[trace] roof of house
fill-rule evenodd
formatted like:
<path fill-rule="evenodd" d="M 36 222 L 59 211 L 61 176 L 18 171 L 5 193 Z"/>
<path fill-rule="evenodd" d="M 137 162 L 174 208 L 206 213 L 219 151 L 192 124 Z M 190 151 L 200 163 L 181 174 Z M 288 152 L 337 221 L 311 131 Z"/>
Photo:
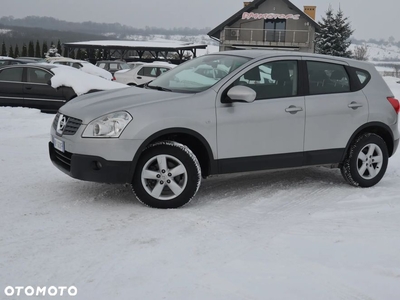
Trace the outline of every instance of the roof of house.
<path fill-rule="evenodd" d="M 244 12 L 250 12 L 255 9 L 257 8 L 263 3 L 269 0 L 254 0 L 254 1 L 250 3 L 246 6 L 244 7 L 225 21 L 213 29 L 208 33 L 209 36 L 213 36 L 214 37 L 219 38 L 219 33 L 227 26 L 229 26 L 241 19 Z M 281 0 L 283 1 L 291 8 L 307 19 L 317 30 L 320 28 L 319 24 L 313 19 L 292 3 L 288 0 Z"/>

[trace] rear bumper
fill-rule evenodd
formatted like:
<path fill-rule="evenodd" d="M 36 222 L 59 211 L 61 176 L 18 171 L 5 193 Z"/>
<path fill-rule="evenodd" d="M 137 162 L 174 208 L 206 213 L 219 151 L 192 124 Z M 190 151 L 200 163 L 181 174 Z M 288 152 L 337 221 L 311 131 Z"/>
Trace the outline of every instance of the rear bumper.
<path fill-rule="evenodd" d="M 57 168 L 66 174 L 76 179 L 87 181 L 103 183 L 130 183 L 132 180 L 131 169 L 132 165 L 132 161 L 109 161 L 100 157 L 94 156 L 75 154 L 67 152 L 61 152 L 55 149 L 52 142 L 49 142 L 49 151 L 50 159 Z"/>

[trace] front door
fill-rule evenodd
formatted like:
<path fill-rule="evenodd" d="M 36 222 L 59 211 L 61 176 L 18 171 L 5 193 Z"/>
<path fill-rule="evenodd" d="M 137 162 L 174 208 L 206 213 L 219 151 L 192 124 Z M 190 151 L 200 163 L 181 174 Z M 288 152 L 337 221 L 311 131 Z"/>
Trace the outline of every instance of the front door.
<path fill-rule="evenodd" d="M 217 100 L 217 125 L 219 172 L 224 173 L 240 171 L 248 171 L 272 168 L 291 167 L 301 166 L 303 162 L 304 130 L 305 124 L 305 108 L 304 97 L 299 94 L 298 56 L 281 61 L 268 61 L 248 68 L 229 82 L 220 96 L 222 102 L 229 88 L 238 85 L 244 85 L 256 91 L 256 100 L 251 103 L 223 103 Z"/>
<path fill-rule="evenodd" d="M 62 89 L 55 89 L 48 84 L 49 81 L 53 75 L 46 70 L 40 68 L 30 67 L 26 67 L 26 81 L 24 85 L 24 100 L 25 106 L 29 107 L 36 108 L 43 110 L 56 110 L 63 105 L 66 101 L 63 94 Z"/>

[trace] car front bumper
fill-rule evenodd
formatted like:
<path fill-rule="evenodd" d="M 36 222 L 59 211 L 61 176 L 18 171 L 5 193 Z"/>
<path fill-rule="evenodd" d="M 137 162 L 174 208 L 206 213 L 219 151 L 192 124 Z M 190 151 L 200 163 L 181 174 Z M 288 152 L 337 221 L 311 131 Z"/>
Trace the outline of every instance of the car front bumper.
<path fill-rule="evenodd" d="M 132 181 L 133 171 L 133 165 L 132 161 L 110 161 L 97 156 L 74 154 L 66 151 L 62 152 L 54 148 L 53 142 L 49 142 L 49 151 L 50 159 L 57 168 L 66 174 L 76 179 L 102 183 L 129 183 Z"/>

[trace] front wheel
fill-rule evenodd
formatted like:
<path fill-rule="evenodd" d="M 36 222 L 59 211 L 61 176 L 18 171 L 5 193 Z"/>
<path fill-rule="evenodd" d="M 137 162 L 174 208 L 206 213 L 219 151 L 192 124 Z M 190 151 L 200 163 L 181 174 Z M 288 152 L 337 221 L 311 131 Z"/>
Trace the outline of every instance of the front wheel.
<path fill-rule="evenodd" d="M 177 208 L 186 204 L 194 197 L 197 192 L 201 182 L 201 170 L 200 165 L 196 157 L 189 148 L 181 144 L 171 141 L 163 141 L 149 146 L 142 154 L 137 164 L 132 184 L 132 189 L 139 201 L 148 206 L 158 208 Z"/>
<path fill-rule="evenodd" d="M 366 133 L 357 138 L 357 139 L 352 145 L 348 154 L 341 167 L 341 171 L 343 176 L 348 183 L 355 186 L 366 187 L 370 187 L 376 184 L 381 180 L 385 173 L 387 168 L 389 155 L 386 143 L 380 136 L 372 133 Z"/>

